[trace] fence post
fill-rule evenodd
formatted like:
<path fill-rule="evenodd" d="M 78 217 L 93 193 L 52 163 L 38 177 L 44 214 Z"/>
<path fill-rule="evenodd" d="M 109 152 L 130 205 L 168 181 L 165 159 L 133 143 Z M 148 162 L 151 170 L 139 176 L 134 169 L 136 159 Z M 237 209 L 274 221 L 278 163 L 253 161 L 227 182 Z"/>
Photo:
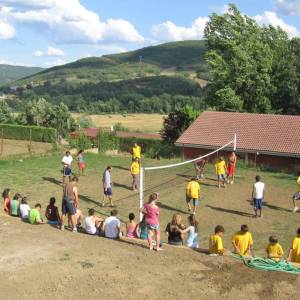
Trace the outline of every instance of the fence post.
<path fill-rule="evenodd" d="M 29 133 L 30 133 L 29 150 L 28 148 L 30 156 L 32 155 L 32 130 L 31 128 Z"/>
<path fill-rule="evenodd" d="M 139 207 L 140 209 L 143 208 L 144 200 L 144 170 L 143 166 L 140 170 L 140 186 L 139 201 L 140 199 Z M 143 215 L 140 211 L 140 222 L 141 222 L 143 218 Z"/>
<path fill-rule="evenodd" d="M 1 134 L 1 156 L 3 154 L 4 140 L 4 130 L 2 127 Z"/>

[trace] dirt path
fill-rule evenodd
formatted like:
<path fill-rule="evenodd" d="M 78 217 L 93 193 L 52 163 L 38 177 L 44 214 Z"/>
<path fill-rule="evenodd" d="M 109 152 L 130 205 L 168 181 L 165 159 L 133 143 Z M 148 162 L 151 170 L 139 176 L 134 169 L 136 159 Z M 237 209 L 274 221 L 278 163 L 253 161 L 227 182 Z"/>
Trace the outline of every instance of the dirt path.
<path fill-rule="evenodd" d="M 62 232 L 48 225 L 38 226 L 22 223 L 19 219 L 0 215 L 0 270 L 2 279 L 0 283 L 1 299 L 90 299 L 94 297 L 105 299 L 231 299 L 238 297 L 242 299 L 298 299 L 297 293 L 300 282 L 300 277 L 279 273 L 269 273 L 251 270 L 243 266 L 241 262 L 228 258 L 213 258 L 189 249 L 175 248 L 166 245 L 164 252 L 158 253 L 147 250 L 144 245 L 133 241 L 119 242 L 78 233 L 74 234 L 68 231 Z"/>

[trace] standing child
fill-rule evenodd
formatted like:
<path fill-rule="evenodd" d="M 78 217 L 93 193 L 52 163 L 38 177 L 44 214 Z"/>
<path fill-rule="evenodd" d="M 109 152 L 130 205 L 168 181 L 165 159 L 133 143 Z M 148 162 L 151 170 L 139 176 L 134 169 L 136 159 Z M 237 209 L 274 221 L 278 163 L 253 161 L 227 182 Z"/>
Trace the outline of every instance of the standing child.
<path fill-rule="evenodd" d="M 10 195 L 10 190 L 11 189 L 8 188 L 4 189 L 4 192 L 3 190 L 2 196 L 4 200 L 4 212 L 9 215 L 10 213 L 10 200 L 11 202 Z"/>
<path fill-rule="evenodd" d="M 233 184 L 234 182 L 235 169 L 237 160 L 237 156 L 236 156 L 235 152 L 232 152 L 229 157 L 229 161 L 227 173 L 227 183 L 229 184 Z"/>
<path fill-rule="evenodd" d="M 245 255 L 251 255 L 251 252 L 250 252 L 253 245 L 253 242 L 252 235 L 249 231 L 249 230 L 248 226 L 244 224 L 244 225 L 241 226 L 241 230 L 239 231 L 233 236 L 232 241 L 233 246 L 234 250 L 234 253 L 244 256 Z"/>
<path fill-rule="evenodd" d="M 300 228 L 298 228 L 297 233 L 297 235 L 293 240 L 289 251 L 288 260 L 295 263 L 300 263 Z"/>
<path fill-rule="evenodd" d="M 292 200 L 293 198 L 293 203 L 294 207 L 293 211 L 295 214 L 298 210 L 298 208 L 296 204 L 297 203 L 295 202 L 300 200 L 300 172 L 298 172 L 298 175 L 296 183 L 297 183 L 298 187 L 298 191 L 294 194 Z"/>
<path fill-rule="evenodd" d="M 133 238 L 139 238 L 139 225 L 134 221 L 135 217 L 135 215 L 134 213 L 130 213 L 129 216 L 129 220 L 126 224 L 126 237 Z"/>
<path fill-rule="evenodd" d="M 23 221 L 28 221 L 28 215 L 30 210 L 30 206 L 27 203 L 27 197 L 22 197 L 20 206 L 19 210 L 20 208 L 20 216 Z"/>
<path fill-rule="evenodd" d="M 262 211 L 263 203 L 265 192 L 265 185 L 261 180 L 261 178 L 258 174 L 255 178 L 255 182 L 256 181 L 253 186 L 252 194 L 253 204 L 255 214 L 254 216 L 255 218 L 260 217 L 261 219 L 262 215 Z"/>
<path fill-rule="evenodd" d="M 198 222 L 195 218 L 195 215 L 189 215 L 188 218 L 189 226 L 181 232 L 183 233 L 188 232 L 188 237 L 186 241 L 186 243 L 187 247 L 194 248 L 199 248 L 198 237 Z"/>
<path fill-rule="evenodd" d="M 102 177 L 103 189 L 103 195 L 102 206 L 105 206 L 108 198 L 110 205 L 110 207 L 114 207 L 112 198 L 113 197 L 112 188 L 112 183 L 111 174 L 112 168 L 111 166 L 107 166 L 104 172 Z"/>
<path fill-rule="evenodd" d="M 221 186 L 221 182 L 224 189 L 226 186 L 226 176 L 227 170 L 225 161 L 223 156 L 220 156 L 217 163 L 215 164 L 215 168 L 218 181 L 218 188 L 222 187 Z"/>
<path fill-rule="evenodd" d="M 188 206 L 188 211 L 193 213 L 194 215 L 196 212 L 196 207 L 197 207 L 199 203 L 200 193 L 200 185 L 197 181 L 196 178 L 192 178 L 189 182 L 186 189 L 186 202 Z M 193 204 L 193 212 L 190 203 L 192 200 Z"/>
<path fill-rule="evenodd" d="M 225 255 L 226 251 L 223 246 L 222 237 L 225 231 L 224 227 L 220 225 L 216 225 L 214 232 L 216 232 L 210 236 L 209 241 L 209 253 L 213 255 Z"/>
<path fill-rule="evenodd" d="M 141 147 L 136 143 L 135 142 L 131 151 L 132 156 L 132 160 L 135 160 L 137 158 L 139 161 L 141 158 Z"/>
<path fill-rule="evenodd" d="M 280 261 L 284 254 L 284 252 L 281 245 L 278 242 L 278 238 L 275 236 L 270 236 L 269 239 L 269 243 L 266 249 L 267 255 L 267 257 L 274 260 L 278 262 Z"/>
<path fill-rule="evenodd" d="M 65 155 L 63 157 L 61 162 L 63 166 L 63 185 L 65 182 L 65 178 L 68 177 L 70 182 L 71 180 L 72 171 L 71 166 L 73 159 L 71 155 L 70 151 L 66 151 Z"/>
<path fill-rule="evenodd" d="M 59 207 L 55 206 L 56 199 L 53 197 L 51 197 L 49 201 L 49 204 L 46 209 L 45 216 L 47 218 L 48 222 L 48 224 L 53 225 L 60 225 L 60 217 L 59 213 L 58 208 Z"/>
<path fill-rule="evenodd" d="M 10 203 L 10 215 L 16 217 L 20 216 L 19 215 L 19 211 L 20 203 L 19 198 L 20 200 L 21 196 L 19 193 L 16 193 Z"/>
<path fill-rule="evenodd" d="M 141 223 L 140 221 L 139 228 L 139 233 L 140 239 L 145 240 L 149 239 L 148 238 L 148 231 L 146 221 L 145 215 L 144 214 Z"/>
<path fill-rule="evenodd" d="M 147 227 L 148 227 L 148 240 L 149 250 L 153 250 L 152 238 L 154 234 L 156 238 L 156 250 L 159 251 L 163 250 L 160 246 L 160 238 L 159 217 L 159 207 L 155 204 L 158 199 L 158 194 L 156 193 L 152 193 L 149 198 L 148 203 L 144 204 L 143 208 L 140 211 L 145 215 Z"/>
<path fill-rule="evenodd" d="M 195 166 L 196 176 L 197 180 L 204 179 L 204 169 L 208 161 L 208 160 L 209 159 L 206 158 L 202 159 L 196 162 L 194 166 Z"/>
<path fill-rule="evenodd" d="M 130 169 L 132 177 L 132 189 L 133 191 L 137 191 L 139 188 L 139 182 L 138 182 L 140 170 L 140 166 L 139 159 L 137 158 L 135 158 L 132 163 Z"/>
<path fill-rule="evenodd" d="M 86 165 L 84 159 L 84 152 L 83 150 L 79 150 L 78 154 L 77 155 L 78 171 L 79 177 L 80 175 L 84 176 L 84 171 L 86 167 Z"/>

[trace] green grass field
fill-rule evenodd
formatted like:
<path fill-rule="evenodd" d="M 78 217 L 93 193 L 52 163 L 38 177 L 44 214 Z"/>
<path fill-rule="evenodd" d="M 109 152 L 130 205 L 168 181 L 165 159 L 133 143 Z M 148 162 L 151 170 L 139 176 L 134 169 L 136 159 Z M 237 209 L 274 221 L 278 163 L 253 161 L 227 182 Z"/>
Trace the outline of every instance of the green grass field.
<path fill-rule="evenodd" d="M 230 240 L 233 233 L 238 230 L 241 224 L 248 224 L 254 237 L 256 255 L 263 255 L 270 234 L 277 234 L 280 242 L 286 251 L 296 229 L 299 225 L 299 214 L 291 214 L 291 196 L 297 189 L 294 176 L 282 173 L 260 172 L 252 168 L 238 168 L 236 183 L 224 189 L 217 189 L 213 166 L 209 165 L 206 170 L 206 178 L 201 185 L 202 196 L 197 215 L 200 225 L 200 246 L 206 249 L 208 242 L 208 237 L 216 224 L 222 224 L 226 231 L 224 238 L 225 246 L 231 248 Z M 112 177 L 114 184 L 113 190 L 114 194 L 114 201 L 119 211 L 119 216 L 122 221 L 126 221 L 129 212 L 135 212 L 138 217 L 138 194 L 130 190 L 131 178 L 129 171 L 130 157 L 109 157 L 100 155 L 86 154 L 87 170 L 86 176 L 80 178 L 79 186 L 80 200 L 80 207 L 86 216 L 88 208 L 93 207 L 99 215 L 105 216 L 109 214 L 110 208 L 103 208 L 98 205 L 102 199 L 102 189 L 101 178 L 105 166 L 109 164 L 113 166 Z M 26 159 L 22 162 L 10 160 L 0 161 L 2 171 L 0 175 L 1 189 L 8 187 L 12 189 L 12 193 L 19 192 L 28 196 L 31 207 L 37 202 L 41 202 L 43 211 L 50 197 L 55 195 L 59 208 L 61 203 L 62 189 L 60 185 L 61 177 L 60 155 L 49 156 Z M 146 173 L 145 182 L 146 196 L 153 191 L 159 191 L 161 200 L 161 226 L 162 232 L 174 213 L 181 213 L 185 222 L 187 217 L 185 200 L 185 188 L 189 177 L 193 175 L 193 166 Z M 266 195 L 263 220 L 251 218 L 253 213 L 250 201 L 253 178 L 258 172 L 266 184 Z M 163 160 L 159 161 L 143 159 L 144 165 L 150 166 L 169 163 L 175 161 Z M 164 233 L 162 238 L 166 240 Z"/>

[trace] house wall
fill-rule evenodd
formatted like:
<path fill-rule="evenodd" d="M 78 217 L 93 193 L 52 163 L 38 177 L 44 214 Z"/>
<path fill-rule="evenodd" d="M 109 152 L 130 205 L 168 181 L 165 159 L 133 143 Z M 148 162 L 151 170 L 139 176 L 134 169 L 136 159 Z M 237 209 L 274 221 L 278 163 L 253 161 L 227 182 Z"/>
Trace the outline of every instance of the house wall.
<path fill-rule="evenodd" d="M 280 156 L 268 155 L 263 154 L 259 155 L 251 153 L 241 153 L 237 152 L 238 157 L 243 160 L 247 163 L 254 165 L 261 166 L 267 166 L 275 170 L 299 170 L 300 166 L 300 158 Z M 191 148 L 183 148 L 183 155 L 184 159 L 192 159 L 206 154 L 213 151 L 209 149 Z M 219 156 L 223 156 L 228 157 L 231 151 L 220 151 L 215 154 L 209 157 L 209 161 L 214 160 Z"/>

